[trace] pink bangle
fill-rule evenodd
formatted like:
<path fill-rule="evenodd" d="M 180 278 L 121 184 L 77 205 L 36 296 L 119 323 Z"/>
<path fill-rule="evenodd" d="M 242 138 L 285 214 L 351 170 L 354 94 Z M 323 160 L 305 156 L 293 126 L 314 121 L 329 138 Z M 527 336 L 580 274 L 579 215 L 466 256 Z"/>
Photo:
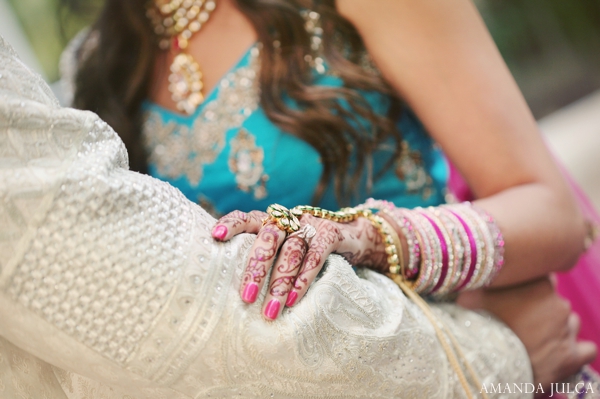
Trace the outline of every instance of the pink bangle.
<path fill-rule="evenodd" d="M 448 243 L 445 236 L 442 232 L 440 228 L 431 217 L 424 212 L 420 212 L 431 224 L 437 236 L 440 245 L 441 255 L 441 269 L 439 275 L 439 279 L 429 293 L 433 293 L 439 290 L 444 283 L 448 272 L 449 266 L 449 262 Z"/>
<path fill-rule="evenodd" d="M 415 292 L 423 293 L 430 284 L 434 277 L 434 268 L 432 263 L 434 256 L 431 255 L 435 250 L 431 247 L 431 243 L 426 232 L 419 221 L 416 212 L 407 210 L 403 213 L 415 229 L 416 236 L 419 243 L 421 256 L 420 259 L 419 272 L 413 285 Z"/>
<path fill-rule="evenodd" d="M 472 204 L 470 203 L 464 205 L 464 213 L 476 226 L 482 240 L 484 251 L 481 257 L 482 266 L 477 277 L 472 282 L 471 287 L 467 286 L 467 289 L 474 289 L 489 285 L 490 277 L 494 270 L 494 257 L 495 251 L 493 238 L 489 228 L 486 222 L 479 213 L 475 211 Z"/>
<path fill-rule="evenodd" d="M 410 222 L 406 217 L 402 216 L 402 223 L 403 233 L 405 235 L 409 249 L 409 257 L 408 266 L 406 270 L 407 275 L 405 276 L 409 279 L 413 279 L 418 275 L 419 271 L 419 267 L 421 255 L 420 250 L 420 245 L 418 241 L 415 233 L 414 228 Z"/>
<path fill-rule="evenodd" d="M 456 284 L 460 275 L 462 268 L 459 257 L 461 251 L 457 249 L 458 245 L 455 245 L 454 234 L 457 229 L 457 225 L 447 218 L 444 222 L 442 213 L 440 208 L 427 207 L 428 215 L 437 225 L 439 230 L 442 234 L 443 238 L 446 243 L 447 263 L 447 270 L 441 284 L 431 293 L 438 297 L 442 297 L 452 292 L 453 288 Z M 455 242 L 460 244 L 460 237 L 459 240 Z"/>
<path fill-rule="evenodd" d="M 469 265 L 464 274 L 466 276 L 455 290 L 455 291 L 459 291 L 465 287 L 469 283 L 473 276 L 476 268 L 475 266 L 477 262 L 477 246 L 475 238 L 472 232 L 469 227 L 463 219 L 455 212 L 450 209 L 446 208 L 459 222 L 462 226 L 465 231 L 468 238 L 470 253 L 470 258 Z"/>
<path fill-rule="evenodd" d="M 472 208 L 486 223 L 494 244 L 493 265 L 490 275 L 488 276 L 486 286 L 490 284 L 502 268 L 504 263 L 505 242 L 501 231 L 494 219 L 488 212 L 472 204 Z"/>

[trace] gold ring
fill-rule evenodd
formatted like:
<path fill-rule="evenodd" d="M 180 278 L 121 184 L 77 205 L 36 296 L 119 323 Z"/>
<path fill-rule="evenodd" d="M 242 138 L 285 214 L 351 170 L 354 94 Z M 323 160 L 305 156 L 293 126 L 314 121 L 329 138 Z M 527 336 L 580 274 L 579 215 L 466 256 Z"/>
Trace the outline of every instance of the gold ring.
<path fill-rule="evenodd" d="M 290 234 L 295 232 L 300 229 L 300 223 L 298 218 L 303 215 L 301 211 L 295 210 L 290 210 L 282 205 L 276 204 L 270 204 L 267 209 L 267 214 L 270 216 L 265 220 L 263 220 L 263 225 L 269 221 L 273 221 L 279 229 L 286 232 Z"/>

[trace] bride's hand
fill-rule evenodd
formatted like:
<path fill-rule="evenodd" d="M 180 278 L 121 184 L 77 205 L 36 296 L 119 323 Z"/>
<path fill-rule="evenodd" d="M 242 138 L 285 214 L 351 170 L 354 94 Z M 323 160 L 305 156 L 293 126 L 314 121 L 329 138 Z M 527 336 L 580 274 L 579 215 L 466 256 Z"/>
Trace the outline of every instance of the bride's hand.
<path fill-rule="evenodd" d="M 328 254 L 335 253 L 342 255 L 353 265 L 361 265 L 383 272 L 387 267 L 387 258 L 381 236 L 368 219 L 360 218 L 350 223 L 339 223 L 305 214 L 300 219 L 300 230 L 289 235 L 277 227 L 274 222 L 262 223 L 268 216 L 265 212 L 254 211 L 247 213 L 235 211 L 219 219 L 212 232 L 213 237 L 220 241 L 226 241 L 241 233 L 257 234 L 257 238 L 251 249 L 240 289 L 242 300 L 247 303 L 254 303 L 266 280 L 267 274 L 271 269 L 270 285 L 264 302 L 262 311 L 265 318 L 273 320 L 279 316 L 284 306 L 291 307 L 301 299 L 323 266 Z"/>

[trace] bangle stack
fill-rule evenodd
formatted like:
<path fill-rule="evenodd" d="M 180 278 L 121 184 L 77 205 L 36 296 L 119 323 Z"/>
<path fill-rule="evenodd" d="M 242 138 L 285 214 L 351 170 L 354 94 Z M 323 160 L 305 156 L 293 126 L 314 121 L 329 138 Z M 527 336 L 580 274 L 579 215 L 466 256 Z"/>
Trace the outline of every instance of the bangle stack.
<path fill-rule="evenodd" d="M 389 215 L 400 227 L 402 235 L 406 238 L 409 250 L 407 266 L 397 273 L 390 269 L 391 275 L 398 274 L 416 292 L 423 295 L 442 297 L 458 291 L 475 289 L 489 285 L 504 264 L 504 239 L 495 221 L 489 214 L 470 203 L 447 205 L 436 207 L 408 209 L 397 208 L 389 202 L 370 199 L 358 209 L 376 209 Z"/>
<path fill-rule="evenodd" d="M 391 202 L 369 199 L 365 204 L 356 208 L 360 212 L 371 212 L 376 209 L 386 214 L 397 224 L 408 245 L 408 265 L 404 267 L 400 239 L 396 240 L 401 265 L 400 272 L 391 267 L 388 275 L 421 310 L 431 323 L 442 346 L 468 398 L 473 397 L 466 378 L 458 359 L 462 359 L 470 376 L 477 386 L 481 385 L 480 380 L 463 354 L 455 337 L 433 313 L 428 305 L 418 294 L 441 297 L 466 288 L 476 288 L 489 284 L 503 265 L 504 241 L 501 233 L 493 218 L 484 211 L 469 203 L 436 207 L 410 209 L 396 208 Z M 488 394 L 481 394 L 486 399 Z"/>
<path fill-rule="evenodd" d="M 354 208 L 347 208 L 334 212 L 311 206 L 298 206 L 290 210 L 280 205 L 274 204 L 268 207 L 268 217 L 264 222 L 273 222 L 282 230 L 292 234 L 300 228 L 299 218 L 305 214 L 342 223 L 348 223 L 360 217 L 367 218 L 381 236 L 387 257 L 389 274 L 394 280 L 399 279 L 407 286 L 419 294 L 437 297 L 442 297 L 463 290 L 475 289 L 489 285 L 504 264 L 504 240 L 501 232 L 494 220 L 489 214 L 470 203 L 447 205 L 436 207 L 408 209 L 395 207 L 392 203 L 370 199 L 364 205 Z M 398 233 L 388 221 L 372 211 L 377 210 L 387 215 L 399 228 L 408 245 L 408 261 L 406 265 L 401 241 Z"/>

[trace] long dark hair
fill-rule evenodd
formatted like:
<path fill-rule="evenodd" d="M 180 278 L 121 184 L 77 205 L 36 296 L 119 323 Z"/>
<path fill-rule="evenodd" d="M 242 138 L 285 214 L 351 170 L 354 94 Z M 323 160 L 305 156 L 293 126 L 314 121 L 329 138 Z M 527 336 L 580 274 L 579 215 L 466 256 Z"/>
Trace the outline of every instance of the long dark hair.
<path fill-rule="evenodd" d="M 397 158 L 401 150 L 401 135 L 395 124 L 401 110 L 401 102 L 382 78 L 365 67 L 365 50 L 363 42 L 355 27 L 337 12 L 334 0 L 235 0 L 236 5 L 252 23 L 262 44 L 259 81 L 261 105 L 269 119 L 285 131 L 306 141 L 320 153 L 325 169 L 315 196 L 315 202 L 321 197 L 326 186 L 333 181 L 338 200 L 346 204 L 357 188 L 367 162 L 378 145 L 391 139 L 395 145 Z M 141 140 L 142 122 L 141 102 L 149 95 L 154 62 L 159 51 L 151 26 L 145 15 L 147 0 L 107 0 L 96 23 L 91 27 L 90 35 L 96 35 L 97 43 L 92 50 L 86 51 L 85 43 L 81 48 L 74 101 L 74 107 L 95 111 L 118 132 L 128 149 L 131 169 L 146 172 L 147 160 Z M 300 11 L 308 9 L 318 12 L 321 18 L 323 52 L 328 65 L 344 82 L 344 87 L 324 87 L 311 84 L 313 71 L 304 58 L 311 53 L 311 39 Z M 391 105 L 387 116 L 374 113 L 359 90 L 380 92 L 389 95 Z M 294 101 L 296 105 L 293 109 L 283 100 L 286 96 Z M 62 0 L 73 5 L 82 2 L 77 0 Z M 364 127 L 367 120 L 369 129 Z"/>

